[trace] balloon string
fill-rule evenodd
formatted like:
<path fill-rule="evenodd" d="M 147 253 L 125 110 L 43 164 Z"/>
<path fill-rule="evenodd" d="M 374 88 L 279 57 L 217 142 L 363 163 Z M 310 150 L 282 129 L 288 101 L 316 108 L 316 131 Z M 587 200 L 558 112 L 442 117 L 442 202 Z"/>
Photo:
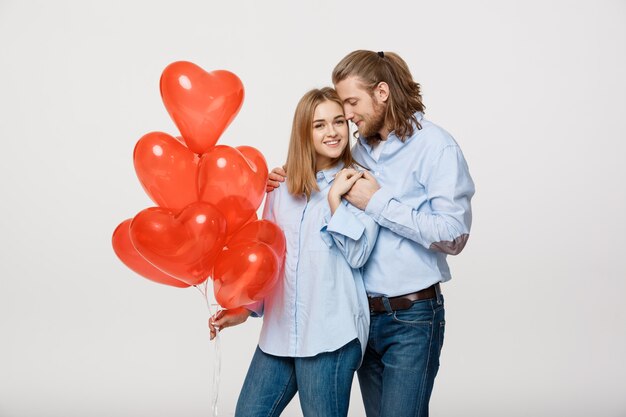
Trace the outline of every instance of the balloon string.
<path fill-rule="evenodd" d="M 210 402 L 212 417 L 218 417 L 218 403 L 221 367 L 220 331 L 218 327 L 216 327 L 216 336 L 214 340 L 214 344 L 213 361 L 214 365 L 211 385 Z M 220 310 L 218 303 L 214 303 L 217 308 L 214 314 L 212 304 L 209 299 L 208 283 L 208 279 L 204 282 L 203 287 L 195 286 L 202 294 L 208 308 L 210 317 L 214 317 Z"/>

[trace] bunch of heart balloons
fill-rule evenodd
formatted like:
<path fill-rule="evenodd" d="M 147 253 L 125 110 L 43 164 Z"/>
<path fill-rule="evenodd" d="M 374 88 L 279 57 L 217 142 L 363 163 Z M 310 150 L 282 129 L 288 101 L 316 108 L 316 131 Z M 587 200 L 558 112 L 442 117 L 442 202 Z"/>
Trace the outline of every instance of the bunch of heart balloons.
<path fill-rule="evenodd" d="M 272 222 L 257 219 L 256 212 L 263 200 L 268 173 L 265 157 L 256 149 L 249 146 L 232 147 L 215 143 L 236 116 L 243 102 L 244 88 L 239 78 L 229 71 L 219 70 L 207 72 L 191 62 L 179 61 L 168 65 L 161 75 L 160 86 L 162 101 L 181 134 L 178 138 L 162 132 L 151 132 L 140 138 L 135 147 L 133 155 L 135 171 L 145 191 L 158 207 L 151 207 L 122 222 L 113 233 L 112 242 L 115 253 L 126 266 L 142 276 L 156 282 L 180 288 L 199 285 L 211 277 L 216 299 L 222 307 L 232 308 L 252 303 L 263 298 L 277 281 L 285 254 L 285 240 L 282 231 Z"/>

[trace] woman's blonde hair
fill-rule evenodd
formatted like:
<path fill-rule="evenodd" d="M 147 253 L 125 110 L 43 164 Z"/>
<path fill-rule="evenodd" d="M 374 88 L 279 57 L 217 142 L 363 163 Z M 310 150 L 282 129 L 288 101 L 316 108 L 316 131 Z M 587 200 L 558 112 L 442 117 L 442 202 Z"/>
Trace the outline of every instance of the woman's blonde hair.
<path fill-rule="evenodd" d="M 314 148 L 312 135 L 314 115 L 317 106 L 326 101 L 336 102 L 343 110 L 341 101 L 335 90 L 329 87 L 314 89 L 306 93 L 299 101 L 294 114 L 291 134 L 286 165 L 288 191 L 293 195 L 305 194 L 308 200 L 313 191 L 319 191 L 316 178 L 316 153 Z M 352 160 L 349 143 L 341 154 L 334 162 L 343 162 L 344 166 L 351 166 Z"/>
<path fill-rule="evenodd" d="M 350 53 L 337 64 L 332 73 L 332 80 L 335 85 L 349 77 L 354 76 L 358 77 L 372 97 L 374 90 L 380 82 L 385 82 L 389 87 L 389 96 L 385 111 L 385 125 L 403 141 L 413 134 L 414 126 L 421 130 L 420 125 L 415 116 L 415 112 L 424 112 L 425 108 L 423 104 L 419 84 L 414 81 L 407 64 L 400 56 L 392 52 L 376 52 L 364 50 L 358 50 Z"/>

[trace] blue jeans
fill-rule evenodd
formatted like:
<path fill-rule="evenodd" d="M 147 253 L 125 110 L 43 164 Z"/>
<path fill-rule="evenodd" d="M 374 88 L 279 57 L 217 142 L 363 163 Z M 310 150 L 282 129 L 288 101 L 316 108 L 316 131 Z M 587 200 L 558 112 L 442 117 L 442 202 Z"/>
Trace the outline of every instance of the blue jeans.
<path fill-rule="evenodd" d="M 302 410 L 304 417 L 338 417 L 347 415 L 352 381 L 361 359 L 361 347 L 357 338 L 335 351 L 322 353 L 312 357 L 299 358 L 274 356 L 264 353 L 258 346 L 254 355 L 238 400 L 235 417 L 268 417 L 279 416 L 298 391 Z"/>
<path fill-rule="evenodd" d="M 357 372 L 367 417 L 428 417 L 428 406 L 434 382 L 439 366 L 440 353 L 443 343 L 445 324 L 445 314 L 443 298 L 439 292 L 436 298 L 414 302 L 409 309 L 392 311 L 387 303 L 387 312 L 371 313 L 370 334 L 362 366 Z"/>

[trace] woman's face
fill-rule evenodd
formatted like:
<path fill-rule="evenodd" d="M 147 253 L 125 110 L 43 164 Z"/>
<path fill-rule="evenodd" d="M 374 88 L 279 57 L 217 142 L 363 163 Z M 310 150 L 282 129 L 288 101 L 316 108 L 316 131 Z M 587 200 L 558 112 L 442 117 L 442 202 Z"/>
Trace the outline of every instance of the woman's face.
<path fill-rule="evenodd" d="M 348 137 L 349 133 L 348 125 L 344 115 L 343 108 L 338 104 L 332 101 L 324 101 L 317 106 L 314 113 L 312 128 L 312 135 L 314 147 L 316 154 L 316 171 L 330 168 L 335 160 L 342 154 L 349 141 Z"/>

